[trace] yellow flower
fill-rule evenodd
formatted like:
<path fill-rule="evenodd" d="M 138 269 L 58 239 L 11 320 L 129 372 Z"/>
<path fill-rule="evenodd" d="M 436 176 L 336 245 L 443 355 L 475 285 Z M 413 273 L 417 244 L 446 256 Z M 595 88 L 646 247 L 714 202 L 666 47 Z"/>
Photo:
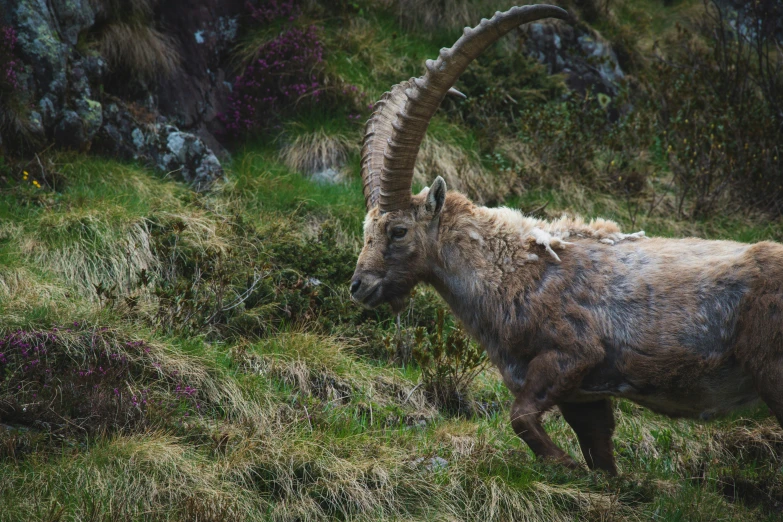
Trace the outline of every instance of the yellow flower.
<path fill-rule="evenodd" d="M 41 186 L 37 180 L 32 181 L 33 185 L 37 187 L 37 188 L 41 188 Z"/>

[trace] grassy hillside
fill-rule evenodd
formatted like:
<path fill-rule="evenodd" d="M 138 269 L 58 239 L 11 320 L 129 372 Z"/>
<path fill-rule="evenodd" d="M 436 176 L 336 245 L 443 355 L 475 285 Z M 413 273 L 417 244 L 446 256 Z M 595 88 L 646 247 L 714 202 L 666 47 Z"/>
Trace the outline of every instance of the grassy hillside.
<path fill-rule="evenodd" d="M 443 30 L 423 31 L 428 18 L 403 2 L 374 13 L 370 1 L 340 4 L 345 15 L 331 15 L 316 4 L 303 11 L 304 24 L 318 23 L 326 51 L 321 80 L 329 87 L 320 103 L 284 107 L 273 129 L 237 140 L 226 183 L 203 195 L 144 167 L 80 154 L 48 152 L 41 161 L 14 167 L 0 193 L 0 521 L 37 520 L 653 520 L 680 521 L 779 520 L 783 511 L 783 431 L 763 406 L 709 424 L 663 418 L 623 400 L 615 404 L 618 426 L 615 439 L 620 478 L 539 463 L 513 433 L 508 420 L 509 394 L 494 371 L 479 359 L 462 371 L 481 370 L 468 387 L 453 389 L 422 354 L 440 347 L 470 351 L 441 301 L 429 288 L 416 289 L 399 321 L 388 309 L 365 311 L 350 302 L 347 286 L 359 248 L 364 206 L 358 174 L 358 146 L 368 105 L 395 81 L 420 73 L 422 61 L 453 41 L 464 18 L 494 12 L 496 2 L 463 2 L 436 22 Z M 553 217 L 565 212 L 616 219 L 625 229 L 670 236 L 691 235 L 747 241 L 783 238 L 780 218 L 757 211 L 702 216 L 677 214 L 672 170 L 657 141 L 616 148 L 608 141 L 575 171 L 557 170 L 577 163 L 542 165 L 543 139 L 572 128 L 583 123 L 539 67 L 529 61 L 517 71 L 546 93 L 548 104 L 524 110 L 548 111 L 559 129 L 539 129 L 541 143 L 507 125 L 497 135 L 487 132 L 487 104 L 460 121 L 460 106 L 447 105 L 433 123 L 421 160 L 428 170 L 416 174 L 421 185 L 442 171 L 464 177 L 462 190 L 490 204 L 507 204 Z M 697 2 L 676 2 L 670 7 L 653 2 L 613 2 L 609 18 L 596 24 L 603 32 L 646 31 L 650 40 L 699 7 Z M 546 415 L 545 428 L 557 444 L 582 461 L 574 434 L 556 411 Z M 270 29 L 248 27 L 237 60 L 270 38 Z M 341 184 L 321 184 L 308 175 L 331 165 L 342 174 Z M 633 170 L 646 172 L 643 191 L 623 190 L 622 175 Z M 645 74 L 646 40 L 641 39 L 639 75 Z M 587 150 L 597 144 L 589 140 L 575 143 Z M 479 69 L 471 88 L 481 89 Z"/>

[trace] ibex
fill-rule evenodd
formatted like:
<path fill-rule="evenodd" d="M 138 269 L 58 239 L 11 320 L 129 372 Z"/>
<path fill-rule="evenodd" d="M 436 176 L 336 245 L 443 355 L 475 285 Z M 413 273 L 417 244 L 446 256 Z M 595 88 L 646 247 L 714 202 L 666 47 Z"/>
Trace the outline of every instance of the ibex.
<path fill-rule="evenodd" d="M 554 6 L 539 5 L 513 8 L 466 30 L 452 48 L 441 50 L 438 60 L 426 62 L 426 75 L 397 84 L 382 97 L 366 126 L 361 162 L 367 213 L 364 225 L 364 244 L 349 288 L 354 300 L 369 308 L 388 302 L 395 311 L 401 309 L 413 287 L 420 282 L 433 286 L 495 364 L 515 398 L 511 410 L 512 427 L 537 455 L 574 467 L 578 464 L 547 436 L 539 416 L 556 405 L 576 434 L 588 467 L 616 474 L 611 437 L 614 429 L 612 397 L 626 398 L 663 414 L 707 419 L 761 398 L 783 423 L 783 246 L 770 242 L 752 244 L 694 239 L 646 238 L 643 233 L 623 234 L 615 223 L 599 219 L 589 222 L 564 218 L 552 222 L 528 217 L 513 209 L 479 207 L 457 192 L 448 192 L 441 176 L 417 195 L 410 194 L 415 160 L 430 119 L 463 70 L 491 44 L 517 26 L 546 17 L 566 18 L 568 13 Z"/>

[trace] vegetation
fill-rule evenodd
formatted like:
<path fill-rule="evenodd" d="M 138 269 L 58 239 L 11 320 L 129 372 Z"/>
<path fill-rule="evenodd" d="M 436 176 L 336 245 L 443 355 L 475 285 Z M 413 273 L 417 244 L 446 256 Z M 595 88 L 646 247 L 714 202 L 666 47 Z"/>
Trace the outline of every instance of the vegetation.
<path fill-rule="evenodd" d="M 121 2 L 114 0 L 99 0 L 94 3 L 97 12 L 95 29 L 86 37 L 89 42 L 88 47 L 96 48 L 107 63 L 110 73 L 107 80 L 117 86 L 143 84 L 153 83 L 158 79 L 174 75 L 180 68 L 182 59 L 173 39 L 156 28 L 153 22 L 153 15 L 157 2 L 153 0 L 135 0 L 128 2 Z"/>
<path fill-rule="evenodd" d="M 236 63 L 289 31 L 317 25 L 323 63 L 305 73 L 318 75 L 319 103 L 303 103 L 295 96 L 275 98 L 275 121 L 238 140 L 225 184 L 202 195 L 142 167 L 81 154 L 46 151 L 29 161 L 0 160 L 0 520 L 324 520 L 328 519 L 647 520 L 778 520 L 783 509 L 783 431 L 763 406 L 709 424 L 663 418 L 624 400 L 616 403 L 619 478 L 536 462 L 507 422 L 510 396 L 478 347 L 467 339 L 431 289 L 417 288 L 399 317 L 384 308 L 367 312 L 349 301 L 348 284 L 360 245 L 364 205 L 358 171 L 358 150 L 369 103 L 392 83 L 420 72 L 423 59 L 454 40 L 458 26 L 502 7 L 498 2 L 364 2 L 336 2 L 330 11 L 317 3 L 267 2 L 251 11 Z M 759 85 L 775 71 L 748 64 L 747 83 L 737 86 L 734 68 L 722 72 L 714 40 L 687 17 L 706 8 L 699 2 L 615 1 L 571 5 L 585 23 L 596 8 L 598 29 L 624 43 L 634 77 L 610 103 L 596 95 L 568 93 L 562 81 L 506 45 L 492 51 L 467 72 L 459 87 L 471 96 L 465 101 L 448 101 L 431 126 L 415 179 L 421 186 L 442 172 L 471 196 L 491 204 L 507 204 L 550 217 L 570 212 L 616 219 L 626 229 L 645 229 L 649 234 L 754 240 L 783 238 L 777 196 L 764 185 L 780 176 L 776 120 L 762 121 L 776 99 Z M 582 460 L 574 434 L 556 411 L 545 416 L 545 426 L 557 444 Z M 311 181 L 310 174 L 330 168 L 341 171 L 342 183 Z M 738 40 L 722 40 L 736 63 Z M 738 102 L 727 86 L 746 89 Z M 645 30 L 639 42 L 621 37 Z M 652 37 L 665 39 L 653 55 Z M 690 30 L 672 30 L 675 21 Z"/>

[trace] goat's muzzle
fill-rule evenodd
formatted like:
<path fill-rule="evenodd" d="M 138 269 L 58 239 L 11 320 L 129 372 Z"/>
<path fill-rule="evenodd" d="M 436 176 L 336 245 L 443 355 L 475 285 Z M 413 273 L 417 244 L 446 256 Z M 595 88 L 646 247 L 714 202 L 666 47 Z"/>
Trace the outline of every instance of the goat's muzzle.
<path fill-rule="evenodd" d="M 350 290 L 352 299 L 356 302 L 367 308 L 374 308 L 383 302 L 382 279 L 379 277 L 369 273 L 360 273 L 356 271 L 351 281 Z"/>

